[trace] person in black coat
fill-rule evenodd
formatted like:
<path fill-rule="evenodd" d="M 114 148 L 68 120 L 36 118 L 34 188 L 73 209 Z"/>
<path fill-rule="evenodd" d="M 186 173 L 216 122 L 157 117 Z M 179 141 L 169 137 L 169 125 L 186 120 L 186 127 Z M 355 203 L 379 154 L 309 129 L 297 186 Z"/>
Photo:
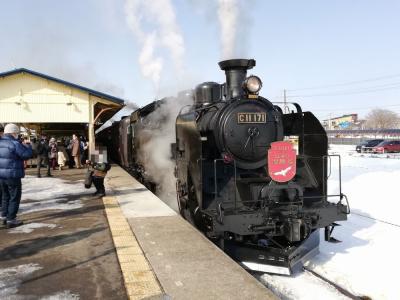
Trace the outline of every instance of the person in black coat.
<path fill-rule="evenodd" d="M 16 124 L 7 124 L 4 129 L 4 134 L 0 139 L 0 187 L 2 191 L 2 202 L 1 223 L 9 228 L 18 226 L 24 223 L 16 218 L 21 198 L 22 188 L 21 178 L 25 177 L 24 161 L 32 157 L 32 150 L 30 145 L 24 145 L 18 140 L 19 128 Z"/>
<path fill-rule="evenodd" d="M 47 166 L 47 177 L 51 177 L 52 176 L 50 172 L 49 152 L 50 150 L 49 143 L 46 136 L 42 134 L 42 137 L 37 146 L 37 177 L 41 177 L 40 169 L 42 164 L 48 165 Z"/>

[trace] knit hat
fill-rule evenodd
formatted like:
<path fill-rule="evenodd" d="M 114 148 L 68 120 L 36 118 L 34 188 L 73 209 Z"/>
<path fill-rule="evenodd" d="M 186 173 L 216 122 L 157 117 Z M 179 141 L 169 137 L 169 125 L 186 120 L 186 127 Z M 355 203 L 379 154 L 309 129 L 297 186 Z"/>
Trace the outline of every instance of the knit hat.
<path fill-rule="evenodd" d="M 4 134 L 19 134 L 20 132 L 20 130 L 18 126 L 14 124 L 10 123 L 6 125 L 4 129 Z"/>

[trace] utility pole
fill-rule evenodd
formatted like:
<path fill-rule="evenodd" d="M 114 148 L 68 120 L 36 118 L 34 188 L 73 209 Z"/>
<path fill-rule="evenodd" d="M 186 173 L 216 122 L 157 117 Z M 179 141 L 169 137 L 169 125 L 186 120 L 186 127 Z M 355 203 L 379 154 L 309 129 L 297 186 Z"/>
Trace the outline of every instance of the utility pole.
<path fill-rule="evenodd" d="M 287 100 L 286 93 L 286 89 L 283 90 L 284 94 L 283 96 L 284 104 L 284 110 L 285 114 L 287 112 L 289 112 L 289 110 L 287 106 Z"/>

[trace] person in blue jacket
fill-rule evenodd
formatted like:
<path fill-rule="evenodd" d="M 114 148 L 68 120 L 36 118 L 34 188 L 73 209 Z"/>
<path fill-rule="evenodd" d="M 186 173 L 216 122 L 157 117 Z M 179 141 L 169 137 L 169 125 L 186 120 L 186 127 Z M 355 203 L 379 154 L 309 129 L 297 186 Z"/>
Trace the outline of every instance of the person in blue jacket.
<path fill-rule="evenodd" d="M 0 139 L 0 187 L 2 191 L 2 202 L 1 223 L 9 228 L 19 226 L 23 224 L 23 222 L 17 219 L 17 215 L 21 198 L 22 189 L 21 178 L 25 177 L 24 165 L 23 161 L 32 157 L 32 149 L 30 145 L 24 145 L 19 141 L 18 136 L 20 131 L 18 126 L 10 123 L 5 126 L 4 130 L 4 134 Z"/>

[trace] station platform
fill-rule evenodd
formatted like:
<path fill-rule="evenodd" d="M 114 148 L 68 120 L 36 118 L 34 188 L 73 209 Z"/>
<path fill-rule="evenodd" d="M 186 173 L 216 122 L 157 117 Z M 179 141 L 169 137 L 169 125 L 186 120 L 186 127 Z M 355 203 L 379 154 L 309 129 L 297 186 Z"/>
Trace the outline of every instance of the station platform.
<path fill-rule="evenodd" d="M 91 196 L 94 192 L 94 188 L 88 190 L 83 187 L 83 180 L 86 169 L 70 169 L 59 171 L 52 171 L 53 177 L 44 177 L 45 170 L 42 170 L 42 178 L 36 178 L 36 169 L 26 169 L 27 176 L 22 181 L 23 191 L 18 217 L 24 221 L 24 225 L 11 229 L 0 228 L 0 299 L 61 299 L 65 300 L 88 299 L 127 299 L 127 296 L 115 249 L 104 211 L 104 205 L 101 198 Z"/>
<path fill-rule="evenodd" d="M 83 182 L 86 169 L 72 169 L 52 171 L 53 177 L 36 178 L 36 169 L 26 169 L 27 176 L 23 180 L 23 194 L 18 218 L 24 221 L 24 225 L 13 229 L 0 228 L 0 299 L 164 299 L 277 299 L 274 295 L 258 281 L 243 269 L 168 206 L 117 165 L 113 165 L 106 178 L 107 196 L 101 198 L 93 196 L 94 188 L 84 189 Z"/>
<path fill-rule="evenodd" d="M 241 267 L 174 211 L 121 168 L 113 165 L 106 178 L 106 187 L 109 195 L 103 198 L 109 223 L 129 298 L 138 299 L 157 297 L 154 299 L 277 299 L 275 295 Z"/>

